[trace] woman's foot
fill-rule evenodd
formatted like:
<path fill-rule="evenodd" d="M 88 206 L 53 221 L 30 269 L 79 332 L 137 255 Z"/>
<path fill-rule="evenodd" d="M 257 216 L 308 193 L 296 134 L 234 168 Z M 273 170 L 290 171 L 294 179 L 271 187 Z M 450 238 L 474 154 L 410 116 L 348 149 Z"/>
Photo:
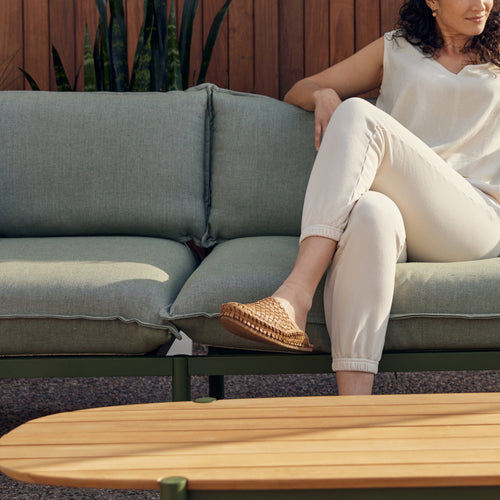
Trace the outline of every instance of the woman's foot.
<path fill-rule="evenodd" d="M 234 303 L 224 304 L 221 309 L 221 323 L 229 331 L 237 335 L 259 341 L 299 350 L 311 351 L 312 347 L 305 332 L 308 313 L 311 307 L 315 291 L 323 275 L 330 264 L 338 242 L 327 238 L 311 236 L 303 240 L 299 248 L 299 253 L 292 272 L 276 292 L 270 297 L 252 304 L 242 304 Z"/>
<path fill-rule="evenodd" d="M 285 299 L 280 299 L 273 297 L 269 297 L 250 304 L 243 304 L 232 302 L 225 304 L 221 307 L 220 321 L 223 327 L 234 334 L 248 339 L 262 342 L 276 346 L 289 348 L 294 350 L 310 352 L 313 347 L 304 331 L 293 320 L 287 310 L 292 305 Z"/>

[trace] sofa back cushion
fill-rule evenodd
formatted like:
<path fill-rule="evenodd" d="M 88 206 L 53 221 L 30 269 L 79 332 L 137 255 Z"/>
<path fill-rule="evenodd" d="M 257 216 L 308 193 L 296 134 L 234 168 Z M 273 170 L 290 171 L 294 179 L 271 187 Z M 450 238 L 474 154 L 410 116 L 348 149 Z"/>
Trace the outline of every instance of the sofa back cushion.
<path fill-rule="evenodd" d="M 202 239 L 206 227 L 205 186 L 207 107 L 207 91 L 205 87 L 185 92 L 159 93 L 154 94 L 15 92 L 0 92 L 0 174 L 2 181 L 2 194 L 0 198 L 0 236 L 18 237 L 33 236 L 100 235 L 120 234 L 165 237 L 181 241 Z"/>
<path fill-rule="evenodd" d="M 216 241 L 249 236 L 288 235 L 298 235 L 300 230 L 302 204 L 310 172 L 315 158 L 314 139 L 314 120 L 312 114 L 271 98 L 250 94 L 244 94 L 213 88 L 212 98 L 213 106 L 213 135 L 211 172 L 212 194 L 209 220 L 211 237 Z"/>

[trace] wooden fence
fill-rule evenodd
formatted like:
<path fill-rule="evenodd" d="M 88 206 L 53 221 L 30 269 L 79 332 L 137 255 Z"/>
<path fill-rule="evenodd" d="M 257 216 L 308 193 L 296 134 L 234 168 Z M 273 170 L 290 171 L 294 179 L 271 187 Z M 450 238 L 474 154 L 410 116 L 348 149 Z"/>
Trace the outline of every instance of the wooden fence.
<path fill-rule="evenodd" d="M 303 77 L 312 74 L 349 55 L 392 28 L 402 0 L 233 0 L 219 37 L 208 74 L 207 80 L 220 86 L 242 91 L 255 92 L 280 99 L 294 82 Z M 58 49 L 70 79 L 74 79 L 77 69 L 82 65 L 85 25 L 89 24 L 92 34 L 96 29 L 98 18 L 94 0 L 0 0 L 0 89 L 22 89 L 29 88 L 17 68 L 21 66 L 35 78 L 42 90 L 56 90 L 52 66 L 50 46 L 54 45 Z M 200 0 L 193 39 L 192 56 L 193 68 L 199 67 L 203 43 L 213 18 L 225 0 Z M 132 59 L 142 19 L 143 0 L 124 0 L 127 18 L 129 53 Z M 16 58 L 2 77 L 2 62 L 14 53 Z M 179 19 L 184 0 L 175 0 Z"/>

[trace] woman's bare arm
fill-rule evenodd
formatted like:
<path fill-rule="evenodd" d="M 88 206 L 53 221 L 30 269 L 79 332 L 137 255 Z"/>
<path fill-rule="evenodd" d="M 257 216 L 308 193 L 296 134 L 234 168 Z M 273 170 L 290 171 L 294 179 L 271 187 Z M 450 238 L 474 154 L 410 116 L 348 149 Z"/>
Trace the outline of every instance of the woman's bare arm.
<path fill-rule="evenodd" d="M 379 38 L 355 54 L 333 66 L 315 75 L 306 78 L 296 83 L 285 96 L 284 101 L 310 111 L 315 111 L 315 121 L 316 125 L 315 136 L 316 149 L 318 148 L 323 134 L 333 113 L 342 100 L 361 94 L 379 87 L 382 80 L 383 72 L 384 38 Z"/>

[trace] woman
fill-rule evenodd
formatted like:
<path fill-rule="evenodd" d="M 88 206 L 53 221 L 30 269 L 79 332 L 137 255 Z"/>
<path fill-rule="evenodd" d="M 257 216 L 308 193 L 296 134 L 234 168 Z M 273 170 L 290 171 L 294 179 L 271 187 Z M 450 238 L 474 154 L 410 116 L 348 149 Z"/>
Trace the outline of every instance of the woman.
<path fill-rule="evenodd" d="M 336 372 L 339 394 L 370 394 L 382 352 L 393 294 L 396 262 L 408 260 L 425 261 L 458 261 L 497 257 L 500 253 L 500 16 L 498 3 L 493 0 L 410 0 L 403 5 L 397 31 L 374 42 L 346 60 L 318 74 L 297 83 L 285 97 L 285 101 L 315 112 L 315 137 L 318 153 L 311 175 L 304 203 L 300 249 L 293 271 L 273 296 L 253 304 L 226 303 L 221 310 L 221 323 L 232 333 L 265 342 L 305 351 L 312 348 L 304 331 L 313 296 L 321 278 L 328 269 L 324 295 L 326 324 L 332 341 L 332 368 Z M 376 107 L 354 96 L 381 87 Z"/>

